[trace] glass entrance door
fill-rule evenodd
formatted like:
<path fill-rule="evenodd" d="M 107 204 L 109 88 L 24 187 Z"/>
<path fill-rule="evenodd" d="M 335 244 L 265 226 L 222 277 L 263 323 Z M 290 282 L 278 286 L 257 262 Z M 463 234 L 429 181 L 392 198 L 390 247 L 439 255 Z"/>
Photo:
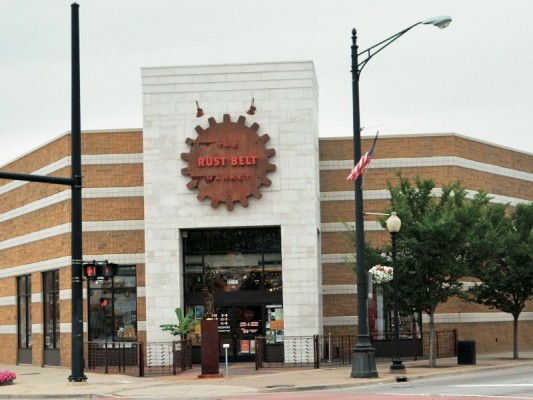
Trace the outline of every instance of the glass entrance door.
<path fill-rule="evenodd" d="M 255 360 L 255 354 L 256 336 L 263 336 L 264 330 L 263 306 L 259 305 L 249 305 L 245 306 L 221 306 L 216 308 L 216 317 L 218 320 L 218 325 L 220 348 L 220 357 L 223 362 L 225 354 L 224 344 L 229 344 L 228 353 L 228 362 L 251 362 Z"/>

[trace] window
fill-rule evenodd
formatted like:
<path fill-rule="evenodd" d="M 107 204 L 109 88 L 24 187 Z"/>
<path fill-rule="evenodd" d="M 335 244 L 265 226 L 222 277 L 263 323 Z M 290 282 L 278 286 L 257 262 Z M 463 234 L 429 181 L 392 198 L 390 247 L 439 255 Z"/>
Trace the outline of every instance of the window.
<path fill-rule="evenodd" d="M 18 324 L 18 348 L 32 348 L 32 334 L 31 329 L 32 325 L 31 314 L 31 275 L 17 277 L 17 302 Z"/>
<path fill-rule="evenodd" d="M 133 265 L 119 265 L 116 276 L 112 279 L 104 280 L 88 281 L 89 301 L 89 341 L 137 341 L 137 307 L 136 284 L 136 267 Z"/>
<path fill-rule="evenodd" d="M 281 239 L 279 228 L 245 228 L 236 229 L 194 230 L 183 232 L 185 269 L 185 293 L 201 292 L 204 287 L 204 276 L 210 269 L 214 274 L 214 292 L 261 291 L 273 292 L 282 290 Z"/>
<path fill-rule="evenodd" d="M 59 349 L 60 343 L 60 325 L 59 288 L 59 273 L 58 269 L 53 271 L 48 271 L 43 273 L 43 298 L 44 320 L 44 347 L 48 349 Z"/>

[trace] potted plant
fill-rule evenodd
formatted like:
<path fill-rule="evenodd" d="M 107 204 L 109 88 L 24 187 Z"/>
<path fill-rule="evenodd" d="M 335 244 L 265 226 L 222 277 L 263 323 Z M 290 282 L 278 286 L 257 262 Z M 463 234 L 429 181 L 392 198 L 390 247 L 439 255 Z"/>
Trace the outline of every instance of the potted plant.
<path fill-rule="evenodd" d="M 174 310 L 178 320 L 178 324 L 163 324 L 159 327 L 164 331 L 168 331 L 174 336 L 180 336 L 181 340 L 185 340 L 190 332 L 194 331 L 194 326 L 199 322 L 193 319 L 193 309 L 190 309 L 184 316 L 183 310 L 179 307 Z"/>
<path fill-rule="evenodd" d="M 9 371 L 5 370 L 7 371 L 0 371 L 0 385 L 3 385 L 12 384 L 14 379 L 16 379 L 16 374 L 13 372 Z"/>
<path fill-rule="evenodd" d="M 182 371 L 185 367 L 186 359 L 191 360 L 191 355 L 183 357 L 182 352 L 193 351 L 189 343 L 184 343 L 190 332 L 194 331 L 194 326 L 199 322 L 194 319 L 194 313 L 192 308 L 185 315 L 180 307 L 179 307 L 175 309 L 175 313 L 178 320 L 178 324 L 163 324 L 159 327 L 164 331 L 168 331 L 174 336 L 180 336 L 181 342 L 173 344 L 174 350 L 173 349 L 174 356 L 174 365 L 181 365 Z"/>

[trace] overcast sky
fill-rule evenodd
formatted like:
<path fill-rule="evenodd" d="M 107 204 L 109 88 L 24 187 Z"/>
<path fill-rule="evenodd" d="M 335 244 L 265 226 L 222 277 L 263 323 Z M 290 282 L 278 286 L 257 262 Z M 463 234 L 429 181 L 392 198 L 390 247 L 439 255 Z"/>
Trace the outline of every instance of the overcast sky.
<path fill-rule="evenodd" d="M 364 135 L 388 135 L 412 133 L 456 133 L 533 154 L 533 0 L 267 0 L 80 0 L 82 130 L 133 128 L 142 128 L 141 67 L 313 60 L 319 84 L 321 137 L 351 136 L 353 131 L 350 62 L 351 30 L 357 28 L 359 50 L 364 49 L 417 22 L 435 16 L 450 15 L 454 21 L 444 30 L 428 25 L 419 25 L 370 61 L 363 71 L 360 82 L 361 116 Z M 0 0 L 0 166 L 70 130 L 70 50 L 71 0 Z"/>

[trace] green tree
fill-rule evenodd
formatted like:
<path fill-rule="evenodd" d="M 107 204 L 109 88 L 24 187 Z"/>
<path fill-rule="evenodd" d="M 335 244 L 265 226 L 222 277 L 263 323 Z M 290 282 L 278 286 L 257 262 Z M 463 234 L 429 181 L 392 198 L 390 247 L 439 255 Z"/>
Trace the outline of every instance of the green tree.
<path fill-rule="evenodd" d="M 188 334 L 194 330 L 194 326 L 199 322 L 193 319 L 193 311 L 191 308 L 184 316 L 182 309 L 178 307 L 175 309 L 175 313 L 178 320 L 178 324 L 163 324 L 159 327 L 164 331 L 168 331 L 174 336 L 180 336 L 182 340 L 186 339 Z"/>
<path fill-rule="evenodd" d="M 467 290 L 472 300 L 480 304 L 511 314 L 513 318 L 513 358 L 518 359 L 518 319 L 528 300 L 533 298 L 533 203 L 518 204 L 510 216 L 506 215 L 506 207 L 501 205 L 494 206 L 487 210 L 481 219 L 477 227 L 478 238 L 470 255 L 472 268 L 472 275 L 480 280 Z"/>
<path fill-rule="evenodd" d="M 436 367 L 435 311 L 438 305 L 447 301 L 450 297 L 458 295 L 462 289 L 461 278 L 465 276 L 467 269 L 466 254 L 468 250 L 473 228 L 482 210 L 488 203 L 488 197 L 482 193 L 478 193 L 472 202 L 466 198 L 466 192 L 458 182 L 444 186 L 439 196 L 434 193 L 435 184 L 433 180 L 420 178 L 408 179 L 398 172 L 399 184 L 395 187 L 388 181 L 388 186 L 391 197 L 391 209 L 386 212 L 395 211 L 402 220 L 402 226 L 397 239 L 398 252 L 397 269 L 399 280 L 399 289 L 400 309 L 409 314 L 425 312 L 429 317 L 430 339 L 429 367 Z"/>

